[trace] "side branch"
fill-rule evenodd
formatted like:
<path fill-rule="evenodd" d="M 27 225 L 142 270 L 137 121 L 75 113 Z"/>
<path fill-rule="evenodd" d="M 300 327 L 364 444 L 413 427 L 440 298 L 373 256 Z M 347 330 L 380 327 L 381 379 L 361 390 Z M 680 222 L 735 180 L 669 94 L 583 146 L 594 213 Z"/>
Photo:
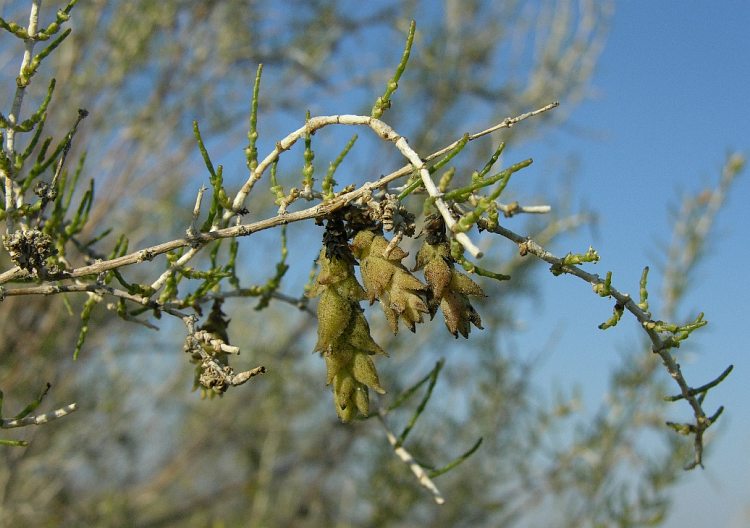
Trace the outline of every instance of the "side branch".
<path fill-rule="evenodd" d="M 15 428 L 33 425 L 41 425 L 65 416 L 77 410 L 77 403 L 73 403 L 50 412 L 16 419 L 0 419 L 0 428 L 4 429 Z"/>
<path fill-rule="evenodd" d="M 440 505 L 445 503 L 445 499 L 437 487 L 422 466 L 417 463 L 409 452 L 401 445 L 396 437 L 386 424 L 382 414 L 377 415 L 385 431 L 387 439 L 394 451 L 394 454 L 406 464 L 415 476 L 419 484 L 431 493 L 436 504 Z"/>
<path fill-rule="evenodd" d="M 673 400 L 680 399 L 686 400 L 692 408 L 695 421 L 689 428 L 689 433 L 695 434 L 695 459 L 686 469 L 691 469 L 697 466 L 702 466 L 703 434 L 714 422 L 720 413 L 708 417 L 702 407 L 703 388 L 695 389 L 691 388 L 685 378 L 678 363 L 670 352 L 674 345 L 673 338 L 663 336 L 657 329 L 660 322 L 653 320 L 650 313 L 640 307 L 628 294 L 621 292 L 606 282 L 607 292 L 623 307 L 636 317 L 652 343 L 652 351 L 660 356 L 667 371 L 680 388 L 679 396 L 672 397 Z M 523 254 L 531 254 L 553 266 L 556 271 L 573 275 L 589 283 L 596 288 L 605 286 L 605 280 L 598 275 L 589 273 L 574 265 L 565 264 L 564 259 L 557 257 L 529 238 L 520 235 L 497 224 L 482 219 L 477 223 L 480 228 L 500 235 L 516 243 Z"/>

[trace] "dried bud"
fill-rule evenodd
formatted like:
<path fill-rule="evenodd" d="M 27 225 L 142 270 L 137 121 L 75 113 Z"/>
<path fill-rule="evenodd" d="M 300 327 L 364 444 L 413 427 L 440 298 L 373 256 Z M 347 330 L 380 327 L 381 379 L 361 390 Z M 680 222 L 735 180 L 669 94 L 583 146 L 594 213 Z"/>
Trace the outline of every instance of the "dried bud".
<path fill-rule="evenodd" d="M 226 376 L 231 375 L 233 371 L 229 364 L 228 352 L 222 349 L 222 345 L 229 345 L 228 326 L 230 321 L 221 310 L 222 300 L 216 299 L 213 304 L 207 320 L 192 337 L 191 341 L 192 345 L 185 350 L 191 354 L 190 361 L 196 365 L 195 370 L 193 390 L 201 389 L 201 398 L 220 396 L 227 390 L 229 386 L 226 381 Z M 220 373 L 206 362 L 206 356 L 211 358 L 224 370 Z"/>
<path fill-rule="evenodd" d="M 227 331 L 230 320 L 226 318 L 226 316 L 221 309 L 222 304 L 222 300 L 217 299 L 213 302 L 211 310 L 205 324 L 200 327 L 200 329 L 213 334 L 218 339 L 227 344 L 229 344 L 229 339 Z"/>
<path fill-rule="evenodd" d="M 4 246 L 14 264 L 27 271 L 32 272 L 36 272 L 39 270 L 44 270 L 46 260 L 57 253 L 51 237 L 35 228 L 3 235 L 2 240 Z"/>

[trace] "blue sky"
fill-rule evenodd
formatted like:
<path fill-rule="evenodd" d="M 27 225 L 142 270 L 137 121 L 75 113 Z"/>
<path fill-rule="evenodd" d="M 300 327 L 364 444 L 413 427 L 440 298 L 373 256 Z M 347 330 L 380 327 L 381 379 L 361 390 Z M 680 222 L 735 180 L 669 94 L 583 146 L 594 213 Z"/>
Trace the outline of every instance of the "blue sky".
<path fill-rule="evenodd" d="M 559 155 L 569 151 L 577 156 L 576 186 L 578 199 L 600 213 L 597 236 L 585 232 L 568 242 L 583 251 L 591 241 L 603 259 L 593 268 L 600 274 L 612 269 L 616 286 L 636 294 L 641 267 L 652 264 L 652 279 L 661 282 L 654 264 L 658 244 L 670 241 L 669 207 L 678 206 L 680 193 L 701 190 L 716 181 L 728 151 L 750 154 L 750 109 L 746 101 L 750 90 L 750 4 L 745 2 L 691 3 L 689 8 L 675 2 L 618 1 L 610 33 L 593 80 L 596 96 L 575 109 L 569 123 L 561 130 L 541 137 L 535 155 L 535 167 L 551 175 Z M 750 255 L 747 232 L 749 216 L 745 200 L 750 194 L 747 173 L 740 177 L 718 221 L 717 237 L 712 241 L 710 255 L 699 268 L 683 316 L 704 311 L 710 325 L 694 336 L 695 348 L 679 358 L 693 384 L 702 384 L 717 375 L 730 363 L 736 365 L 733 374 L 707 398 L 709 410 L 723 404 L 727 407 L 705 471 L 693 471 L 676 492 L 674 512 L 665 526 L 747 526 L 750 521 L 750 492 L 746 486 L 750 472 L 750 396 L 748 347 L 745 333 L 745 304 L 750 288 L 745 272 Z M 604 395 L 607 368 L 617 362 L 616 348 L 630 345 L 637 334 L 635 324 L 622 324 L 606 333 L 597 331 L 595 326 L 607 316 L 610 307 L 576 279 L 561 280 L 543 277 L 548 297 L 572 299 L 581 312 L 565 316 L 553 315 L 549 301 L 543 316 L 566 326 L 554 357 L 546 364 L 544 376 L 551 376 L 566 364 L 570 350 L 576 349 L 581 370 L 567 376 L 584 386 L 587 403 L 595 405 Z"/>

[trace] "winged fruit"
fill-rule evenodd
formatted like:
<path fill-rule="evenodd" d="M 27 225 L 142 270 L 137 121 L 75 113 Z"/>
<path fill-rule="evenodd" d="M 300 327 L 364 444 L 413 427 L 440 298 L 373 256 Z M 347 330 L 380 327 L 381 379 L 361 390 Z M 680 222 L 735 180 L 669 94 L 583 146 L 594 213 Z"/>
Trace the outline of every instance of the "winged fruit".
<path fill-rule="evenodd" d="M 355 235 L 352 244 L 352 251 L 359 260 L 361 272 L 368 299 L 371 304 L 378 298 L 393 334 L 398 333 L 398 323 L 400 318 L 413 332 L 417 323 L 423 322 L 423 314 L 429 313 L 426 297 L 428 287 L 411 274 L 401 261 L 408 254 L 396 245 L 386 256 L 389 242 L 381 235 L 368 230 L 362 230 Z"/>
<path fill-rule="evenodd" d="M 457 338 L 459 334 L 467 339 L 472 324 L 481 329 L 481 318 L 470 302 L 469 296 L 485 296 L 481 287 L 468 276 L 455 269 L 453 259 L 450 254 L 450 244 L 446 241 L 435 244 L 424 243 L 417 254 L 415 270 L 423 269 L 424 276 L 429 286 L 430 296 L 428 306 L 433 317 L 439 306 L 443 313 L 446 325 L 449 331 Z"/>
<path fill-rule="evenodd" d="M 321 297 L 318 307 L 318 339 L 315 349 L 324 357 L 327 368 L 327 384 L 332 385 L 337 414 L 342 421 L 348 422 L 359 414 L 367 416 L 369 412 L 369 388 L 381 394 L 385 392 L 381 385 L 371 355 L 386 353 L 371 337 L 369 327 L 359 303 L 368 297 L 356 279 L 352 260 L 335 255 L 328 256 L 324 247 L 319 256 L 320 271 L 309 295 Z"/>

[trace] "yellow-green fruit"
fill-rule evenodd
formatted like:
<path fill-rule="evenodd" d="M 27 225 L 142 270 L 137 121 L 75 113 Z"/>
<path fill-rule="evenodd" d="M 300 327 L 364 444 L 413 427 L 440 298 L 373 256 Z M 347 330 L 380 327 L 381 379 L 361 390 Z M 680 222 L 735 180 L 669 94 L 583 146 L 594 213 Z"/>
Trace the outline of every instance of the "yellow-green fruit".
<path fill-rule="evenodd" d="M 354 378 L 361 383 L 371 388 L 380 394 L 384 394 L 385 390 L 380 385 L 379 379 L 373 361 L 367 354 L 360 353 L 354 355 L 353 370 Z"/>
<path fill-rule="evenodd" d="M 370 334 L 369 324 L 361 311 L 357 310 L 352 319 L 352 323 L 347 327 L 346 336 L 346 340 L 349 345 L 358 350 L 369 354 L 378 354 L 387 355 L 385 351 L 374 341 Z"/>
<path fill-rule="evenodd" d="M 430 313 L 427 303 L 420 295 L 408 290 L 399 289 L 394 287 L 391 293 L 384 292 L 380 299 L 382 308 L 390 327 L 394 334 L 398 332 L 398 322 L 399 316 L 414 333 L 416 324 L 423 322 L 423 313 Z"/>
<path fill-rule="evenodd" d="M 386 258 L 385 252 L 390 243 L 381 235 L 377 235 L 370 231 L 361 231 L 356 235 L 352 244 L 353 253 L 360 259 L 360 267 L 367 296 L 371 304 L 376 298 L 380 300 L 381 306 L 393 333 L 398 333 L 398 320 L 402 319 L 409 328 L 414 332 L 416 323 L 422 323 L 424 313 L 430 313 L 423 297 L 427 287 L 412 275 L 400 262 L 408 254 L 395 245 Z"/>
<path fill-rule="evenodd" d="M 368 386 L 379 392 L 383 393 L 371 355 L 385 353 L 370 336 L 370 329 L 358 302 L 366 298 L 364 289 L 357 282 L 352 264 L 341 258 L 327 258 L 324 250 L 319 257 L 320 271 L 315 285 L 307 295 L 320 297 L 318 308 L 318 340 L 315 349 L 323 355 L 327 369 L 326 383 L 332 385 L 336 413 L 342 421 L 346 422 L 356 417 L 358 413 L 365 415 L 369 412 L 369 401 Z"/>
<path fill-rule="evenodd" d="M 345 279 L 333 285 L 333 287 L 341 296 L 351 300 L 353 302 L 358 302 L 367 298 L 364 290 L 354 275 L 353 265 L 351 268 L 351 274 Z"/>
<path fill-rule="evenodd" d="M 432 292 L 434 298 L 438 300 L 442 298 L 444 290 L 450 284 L 453 270 L 450 261 L 450 252 L 448 244 L 432 245 L 425 243 L 417 254 L 415 270 L 424 269 L 424 274 Z"/>
<path fill-rule="evenodd" d="M 324 248 L 320 253 L 318 261 L 320 266 L 320 271 L 316 279 L 316 283 L 307 296 L 314 297 L 320 295 L 326 288 L 333 288 L 339 295 L 352 301 L 359 301 L 366 298 L 364 290 L 358 283 L 354 274 L 354 268 L 352 264 L 340 258 L 330 258 L 326 257 Z"/>
<path fill-rule="evenodd" d="M 357 258 L 362 258 L 365 252 L 369 252 L 369 249 L 375 236 L 375 232 L 368 230 L 361 230 L 353 237 L 351 245 L 352 251 Z"/>
<path fill-rule="evenodd" d="M 360 266 L 362 277 L 368 300 L 372 304 L 376 298 L 379 298 L 390 282 L 394 270 L 393 267 L 386 259 L 382 258 L 382 249 L 380 253 L 380 258 L 370 258 L 377 255 L 373 246 L 376 236 L 372 231 L 363 230 L 357 233 L 354 238 L 352 244 L 352 252 L 360 261 Z"/>
<path fill-rule="evenodd" d="M 468 296 L 484 296 L 484 292 L 479 285 L 468 276 L 456 270 L 453 265 L 453 261 L 450 255 L 450 245 L 446 242 L 436 245 L 424 244 L 418 253 L 415 269 L 424 268 L 424 273 L 432 294 L 429 307 L 432 315 L 437 311 L 438 305 L 442 309 L 447 328 L 456 338 L 460 334 L 467 338 L 472 324 L 481 329 L 481 318 L 469 301 Z"/>
<path fill-rule="evenodd" d="M 341 296 L 333 288 L 325 288 L 321 294 L 321 298 L 318 307 L 318 339 L 315 350 L 325 353 L 333 347 L 335 342 L 344 332 L 349 325 L 353 309 L 351 301 Z"/>
<path fill-rule="evenodd" d="M 334 401 L 337 414 L 342 421 L 347 422 L 356 417 L 358 412 L 366 417 L 369 413 L 369 395 L 367 386 L 356 380 L 350 372 L 345 371 L 340 373 L 333 381 L 333 387 Z"/>
<path fill-rule="evenodd" d="M 360 260 L 360 267 L 367 298 L 371 304 L 378 298 L 382 296 L 383 292 L 387 290 L 394 272 L 394 267 L 384 259 L 370 258 L 364 258 Z"/>
<path fill-rule="evenodd" d="M 345 374 L 341 376 L 338 376 L 334 382 L 333 390 L 334 390 L 336 405 L 342 408 L 346 408 L 348 402 L 352 399 L 355 389 L 356 384 L 354 378 L 350 375 Z"/>
<path fill-rule="evenodd" d="M 325 249 L 322 249 L 319 256 L 318 262 L 320 266 L 320 271 L 317 278 L 317 283 L 325 285 L 330 285 L 345 280 L 349 275 L 349 264 L 341 259 L 335 258 L 329 259 L 326 255 Z"/>
<path fill-rule="evenodd" d="M 354 400 L 354 395 L 356 388 L 355 380 L 349 375 L 338 377 L 334 382 L 333 393 L 334 391 L 334 400 L 338 416 L 342 421 L 347 422 L 356 416 L 358 408 Z"/>
<path fill-rule="evenodd" d="M 369 416 L 369 395 L 368 391 L 366 387 L 359 386 L 355 388 L 354 397 L 354 402 L 358 411 L 365 416 Z"/>
<path fill-rule="evenodd" d="M 409 255 L 397 245 L 393 247 L 386 258 L 385 251 L 391 243 L 381 235 L 375 235 L 372 240 L 371 253 L 375 256 L 399 263 L 404 258 Z"/>
<path fill-rule="evenodd" d="M 425 277 L 432 290 L 433 297 L 440 299 L 444 294 L 452 279 L 452 271 L 450 266 L 441 259 L 439 258 L 426 265 L 424 271 Z"/>
<path fill-rule="evenodd" d="M 466 295 L 481 296 L 485 296 L 485 294 L 480 286 L 468 276 L 454 269 L 450 283 L 450 287 L 452 291 Z"/>
<path fill-rule="evenodd" d="M 340 373 L 348 371 L 353 361 L 353 357 L 355 352 L 351 346 L 346 345 L 329 350 L 324 354 L 327 370 L 326 384 L 331 384 Z"/>

